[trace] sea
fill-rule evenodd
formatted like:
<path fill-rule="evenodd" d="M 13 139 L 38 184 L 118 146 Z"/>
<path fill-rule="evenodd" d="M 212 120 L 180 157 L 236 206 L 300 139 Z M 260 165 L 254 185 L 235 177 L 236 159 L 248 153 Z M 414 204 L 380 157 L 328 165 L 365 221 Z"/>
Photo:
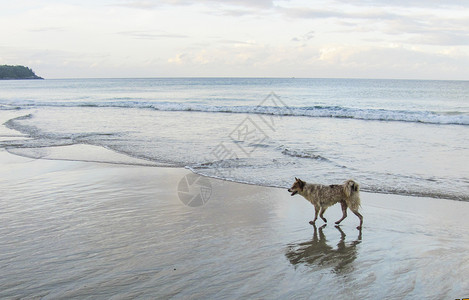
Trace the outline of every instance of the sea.
<path fill-rule="evenodd" d="M 145 78 L 141 79 L 63 79 L 0 81 L 0 116 L 4 121 L 3 125 L 17 133 L 1 136 L 0 147 L 13 154 L 34 158 L 116 162 L 104 157 L 95 157 L 93 152 L 68 151 L 76 145 L 88 145 L 102 147 L 130 158 L 117 163 L 186 168 L 199 175 L 256 185 L 287 188 L 298 177 L 310 183 L 337 184 L 351 178 L 359 183 L 362 191 L 469 201 L 469 81 L 389 80 L 367 79 L 241 78 Z"/>

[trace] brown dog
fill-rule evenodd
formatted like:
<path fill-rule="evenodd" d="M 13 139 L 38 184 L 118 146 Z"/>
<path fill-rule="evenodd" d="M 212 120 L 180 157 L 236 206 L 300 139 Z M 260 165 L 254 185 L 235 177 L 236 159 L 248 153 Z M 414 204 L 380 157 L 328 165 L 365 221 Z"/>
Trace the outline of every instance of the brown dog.
<path fill-rule="evenodd" d="M 363 217 L 358 211 L 360 205 L 359 186 L 354 180 L 347 180 L 341 185 L 324 185 L 307 183 L 295 177 L 295 181 L 290 189 L 288 189 L 292 196 L 298 193 L 311 203 L 315 208 L 315 219 L 309 223 L 313 225 L 317 219 L 319 212 L 319 215 L 324 222 L 327 222 L 323 215 L 327 208 L 339 202 L 341 203 L 343 215 L 342 218 L 334 224 L 338 224 L 347 217 L 347 208 L 350 208 L 353 213 L 360 219 L 360 224 L 356 229 L 362 229 Z"/>

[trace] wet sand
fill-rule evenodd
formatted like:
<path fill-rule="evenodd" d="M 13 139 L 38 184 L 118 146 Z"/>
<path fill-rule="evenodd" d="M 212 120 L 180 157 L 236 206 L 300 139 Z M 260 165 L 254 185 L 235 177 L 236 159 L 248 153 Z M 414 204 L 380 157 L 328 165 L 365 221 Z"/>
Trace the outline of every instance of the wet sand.
<path fill-rule="evenodd" d="M 388 299 L 411 298 L 450 299 L 469 297 L 469 217 L 469 203 L 447 200 L 362 193 L 363 230 L 357 231 L 358 220 L 351 212 L 339 228 L 332 223 L 341 217 L 340 205 L 329 208 L 325 215 L 330 223 L 326 226 L 319 220 L 316 228 L 308 224 L 314 212 L 312 206 L 299 196 L 291 197 L 286 190 L 233 183 L 196 176 L 184 169 L 24 158 L 0 150 L 0 157 L 0 220 L 0 298 L 84 299 L 89 298 L 229 299 L 236 298 L 265 299 L 334 299 L 346 297 L 350 299 Z M 192 207 L 204 201 L 204 206 Z"/>

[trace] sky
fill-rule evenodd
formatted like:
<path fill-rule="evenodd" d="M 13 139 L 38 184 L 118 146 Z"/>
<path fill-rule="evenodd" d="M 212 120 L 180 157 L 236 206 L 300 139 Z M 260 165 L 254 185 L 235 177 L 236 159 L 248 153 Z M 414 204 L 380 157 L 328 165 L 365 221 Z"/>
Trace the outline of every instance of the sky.
<path fill-rule="evenodd" d="M 469 80 L 469 0 L 337 0 L 311 1 L 289 0 L 280 1 L 268 0 L 79 0 L 0 0 L 0 64 L 29 66 L 40 76 L 47 78 L 119 78 L 142 77 L 297 77 L 320 78 L 371 78 Z"/>

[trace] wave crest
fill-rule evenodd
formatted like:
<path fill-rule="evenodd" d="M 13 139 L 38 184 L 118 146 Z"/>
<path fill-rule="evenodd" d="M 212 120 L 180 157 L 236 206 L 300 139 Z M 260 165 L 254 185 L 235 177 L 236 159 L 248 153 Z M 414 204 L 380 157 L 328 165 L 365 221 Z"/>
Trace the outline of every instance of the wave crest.
<path fill-rule="evenodd" d="M 293 157 L 302 158 L 306 158 L 323 161 L 329 161 L 328 159 L 320 155 L 315 154 L 303 151 L 293 150 L 286 148 L 284 148 L 281 152 L 282 154 Z"/>
<path fill-rule="evenodd" d="M 239 106 L 207 105 L 205 104 L 174 102 L 162 102 L 140 101 L 113 101 L 79 102 L 54 102 L 38 103 L 25 101 L 21 103 L 0 103 L 0 110 L 39 107 L 79 107 L 102 108 L 124 108 L 151 109 L 161 111 L 207 112 L 210 113 L 234 113 L 255 114 L 279 116 L 295 116 L 319 118 L 343 118 L 363 120 L 411 122 L 431 124 L 458 125 L 469 125 L 469 115 L 462 112 L 453 112 L 415 111 L 402 110 L 374 109 L 355 108 L 338 106 L 323 106 L 319 105 L 311 106 L 297 106 L 293 107 L 281 106 L 251 106 L 253 105 Z"/>

